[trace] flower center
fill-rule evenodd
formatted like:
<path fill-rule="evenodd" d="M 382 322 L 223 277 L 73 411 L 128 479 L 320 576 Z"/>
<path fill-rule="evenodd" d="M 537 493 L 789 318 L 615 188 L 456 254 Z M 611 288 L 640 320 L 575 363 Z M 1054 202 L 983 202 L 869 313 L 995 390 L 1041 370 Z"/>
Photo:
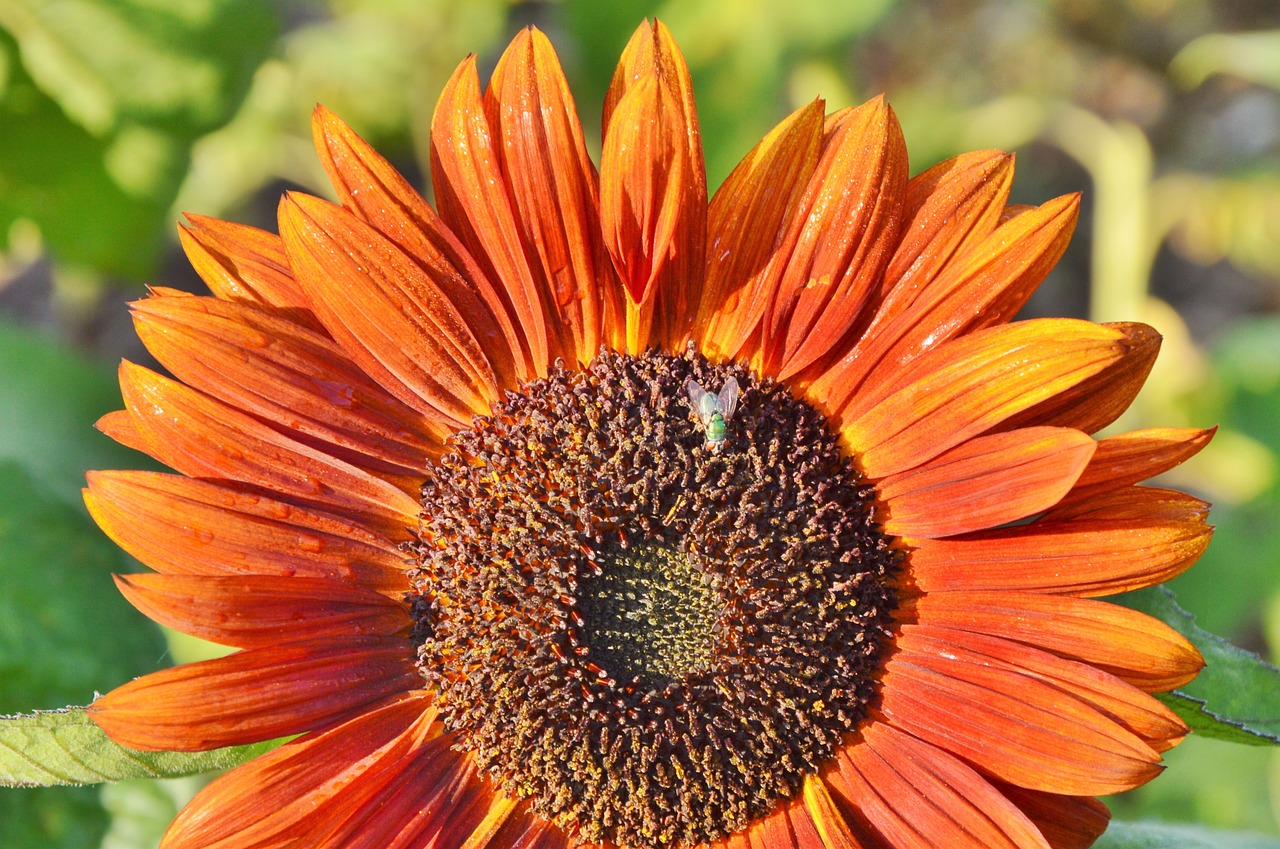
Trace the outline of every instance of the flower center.
<path fill-rule="evenodd" d="M 638 679 L 643 686 L 654 687 L 672 683 L 687 674 L 711 668 L 716 624 L 724 608 L 718 593 L 711 587 L 712 575 L 693 563 L 688 554 L 664 545 L 645 544 L 626 550 L 608 551 L 599 562 L 599 574 L 590 574 L 581 585 L 579 607 L 585 644 L 600 667 L 621 679 Z"/>
<path fill-rule="evenodd" d="M 896 603 L 889 583 L 900 557 L 870 519 L 874 494 L 839 449 L 820 414 L 774 382 L 756 380 L 734 365 L 712 365 L 700 356 L 652 353 L 637 357 L 604 353 L 583 372 L 557 369 L 453 437 L 453 452 L 429 467 L 411 582 L 421 669 L 447 728 L 508 795 L 522 798 L 580 840 L 632 847 L 711 842 L 740 829 L 798 790 L 867 715 Z M 733 380 L 740 393 L 736 406 L 723 388 Z"/>

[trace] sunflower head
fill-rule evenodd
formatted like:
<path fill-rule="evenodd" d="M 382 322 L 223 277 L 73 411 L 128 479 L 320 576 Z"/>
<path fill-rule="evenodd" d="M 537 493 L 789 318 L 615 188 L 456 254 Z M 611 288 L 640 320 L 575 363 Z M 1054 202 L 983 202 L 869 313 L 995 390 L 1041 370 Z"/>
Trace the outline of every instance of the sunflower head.
<path fill-rule="evenodd" d="M 126 409 L 101 421 L 107 433 L 167 464 L 177 473 L 95 472 L 85 499 L 104 530 L 157 573 L 118 579 L 127 597 L 157 621 L 242 649 L 227 657 L 152 674 L 98 699 L 91 715 L 117 741 L 140 748 L 197 750 L 293 735 L 293 740 L 212 783 L 177 817 L 164 846 L 614 846 L 1087 847 L 1107 824 L 1095 796 L 1143 784 L 1188 729 L 1150 694 L 1190 681 L 1203 661 L 1184 639 L 1157 621 L 1092 598 L 1157 583 L 1189 567 L 1209 540 L 1203 502 L 1139 483 L 1200 450 L 1210 431 L 1154 429 L 1096 439 L 1142 386 L 1160 338 L 1146 326 L 1013 318 L 1062 253 L 1076 217 L 1074 196 L 1029 208 L 1008 205 L 1013 157 L 992 150 L 960 156 L 910 177 L 902 133 L 883 99 L 827 115 L 819 100 L 794 112 L 754 148 L 708 201 L 690 74 L 667 29 L 644 23 L 624 52 L 606 98 L 599 171 L 589 157 L 569 90 L 548 40 L 532 28 L 517 35 L 483 88 L 471 58 L 449 80 L 431 123 L 432 206 L 334 114 L 316 109 L 315 140 L 340 202 L 291 193 L 280 204 L 279 235 L 194 216 L 181 237 L 212 298 L 158 289 L 135 309 L 139 334 L 172 378 L 127 363 L 120 371 Z"/>

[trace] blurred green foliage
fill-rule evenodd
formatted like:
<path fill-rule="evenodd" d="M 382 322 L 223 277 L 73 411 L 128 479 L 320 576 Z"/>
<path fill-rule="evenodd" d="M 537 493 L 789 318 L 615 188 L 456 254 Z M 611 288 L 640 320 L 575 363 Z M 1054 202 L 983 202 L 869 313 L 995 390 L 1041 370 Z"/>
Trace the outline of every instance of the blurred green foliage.
<path fill-rule="evenodd" d="M 144 281 L 199 288 L 177 258 L 173 226 L 180 208 L 270 227 L 282 185 L 327 193 L 310 141 L 309 116 L 316 101 L 335 110 L 421 184 L 433 100 L 460 59 L 476 51 L 484 74 L 514 28 L 533 22 L 550 35 L 566 67 L 589 138 L 598 151 L 600 105 L 619 52 L 643 16 L 657 14 L 670 26 L 692 66 L 711 186 L 784 114 L 820 95 L 833 110 L 884 92 L 902 120 L 915 172 L 959 151 L 992 146 L 1019 151 L 1015 201 L 1031 203 L 1083 189 L 1083 219 L 1074 244 L 1028 311 L 1150 321 L 1166 335 L 1162 357 L 1124 427 L 1221 424 L 1213 445 L 1168 478 L 1214 501 L 1218 535 L 1203 561 L 1173 585 L 1200 625 L 1274 659 L 1280 630 L 1280 108 L 1280 7 L 1272 0 L 692 0 L 536 3 L 435 0 L 0 0 L 0 314 L 43 329 L 48 338 L 0 327 L 0 576 L 14 594 L 0 608 L 0 707 L 9 712 L 76 703 L 166 661 L 155 630 L 123 608 L 106 575 L 132 566 L 93 528 L 78 501 L 83 469 L 140 464 L 90 429 L 94 418 L 119 403 L 108 363 L 140 352 L 116 326 Z M 1113 802 L 1118 815 L 1279 834 L 1280 762 L 1272 751 L 1194 740 L 1171 752 L 1166 776 Z M 0 847 L 149 847 L 196 784 L 178 781 L 0 793 Z M 1101 846 L 1276 846 L 1208 833 L 1118 829 Z"/>

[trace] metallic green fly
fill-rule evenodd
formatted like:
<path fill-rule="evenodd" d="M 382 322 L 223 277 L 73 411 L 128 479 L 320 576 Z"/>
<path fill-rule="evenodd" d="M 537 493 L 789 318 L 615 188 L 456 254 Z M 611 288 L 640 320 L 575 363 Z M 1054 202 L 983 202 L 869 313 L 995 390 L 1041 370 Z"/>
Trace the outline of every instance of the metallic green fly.
<path fill-rule="evenodd" d="M 685 386 L 691 405 L 696 413 L 706 433 L 706 444 L 714 452 L 721 451 L 727 439 L 727 422 L 733 417 L 739 400 L 740 388 L 736 378 L 730 377 L 716 394 L 710 393 L 692 378 L 688 379 Z"/>

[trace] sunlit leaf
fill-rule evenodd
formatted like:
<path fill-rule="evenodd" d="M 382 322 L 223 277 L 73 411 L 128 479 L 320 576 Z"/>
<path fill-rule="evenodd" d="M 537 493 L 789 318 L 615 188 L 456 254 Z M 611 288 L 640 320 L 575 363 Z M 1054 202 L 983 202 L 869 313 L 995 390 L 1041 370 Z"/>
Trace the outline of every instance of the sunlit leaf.
<path fill-rule="evenodd" d="M 0 51 L 9 74 L 0 97 L 0 211 L 0 230 L 22 217 L 37 223 L 51 252 L 64 262 L 114 274 L 147 275 L 168 228 L 161 225 L 187 169 L 192 142 L 230 118 L 272 42 L 276 25 L 268 6 L 249 0 L 183 0 L 161 4 L 140 0 L 65 0 L 55 3 L 26 0 L 0 0 Z"/>
<path fill-rule="evenodd" d="M 1206 667 L 1192 683 L 1172 693 L 1160 696 L 1199 734 L 1213 738 L 1255 745 L 1274 745 L 1280 742 L 1280 670 L 1255 655 L 1197 627 L 1193 616 L 1178 606 L 1171 591 L 1158 587 L 1127 594 L 1118 599 L 1128 606 L 1150 614 L 1169 624 L 1194 643 L 1205 657 Z"/>
<path fill-rule="evenodd" d="M 0 718 L 0 785 L 22 787 L 93 783 L 141 778 L 167 778 L 191 775 L 232 767 L 271 748 L 271 743 L 223 749 L 200 753 L 144 752 L 126 748 L 112 742 L 90 719 L 84 709 L 68 709 Z"/>
<path fill-rule="evenodd" d="M 1205 79 L 1216 74 L 1227 74 L 1275 88 L 1280 88 L 1280 30 L 1257 32 L 1231 33 L 1211 33 L 1192 40 L 1175 57 L 1170 67 L 1171 75 L 1188 88 L 1200 85 Z"/>

